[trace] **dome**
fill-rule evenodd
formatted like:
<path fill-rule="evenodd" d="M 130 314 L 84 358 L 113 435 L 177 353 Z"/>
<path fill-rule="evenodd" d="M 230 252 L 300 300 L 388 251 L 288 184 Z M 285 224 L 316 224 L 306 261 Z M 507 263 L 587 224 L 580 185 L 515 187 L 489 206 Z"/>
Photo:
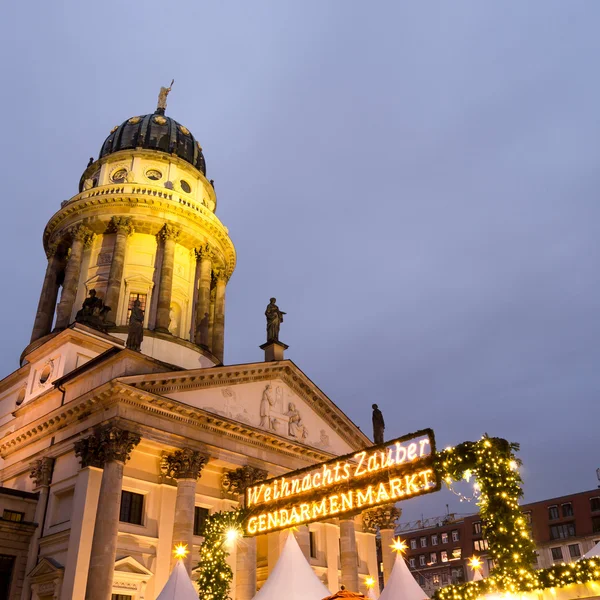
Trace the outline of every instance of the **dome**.
<path fill-rule="evenodd" d="M 171 118 L 162 114 L 160 109 L 153 114 L 132 117 L 113 129 L 102 145 L 99 159 L 121 150 L 132 149 L 148 149 L 176 155 L 191 164 L 206 175 L 206 166 L 201 146 L 187 128 Z"/>

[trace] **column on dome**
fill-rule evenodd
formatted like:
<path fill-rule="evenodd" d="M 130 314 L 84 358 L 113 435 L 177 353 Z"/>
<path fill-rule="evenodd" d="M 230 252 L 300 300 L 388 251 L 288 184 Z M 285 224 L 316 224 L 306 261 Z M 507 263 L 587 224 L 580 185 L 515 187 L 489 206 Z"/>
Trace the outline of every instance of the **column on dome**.
<path fill-rule="evenodd" d="M 70 323 L 80 275 L 83 250 L 85 246 L 91 245 L 95 236 L 88 228 L 81 224 L 71 228 L 70 233 L 72 240 L 69 259 L 66 266 L 60 302 L 58 304 L 55 331 L 59 331 L 65 329 Z"/>
<path fill-rule="evenodd" d="M 22 600 L 28 600 L 31 592 L 29 575 L 36 565 L 38 560 L 39 546 L 39 541 L 42 535 L 41 525 L 44 521 L 44 514 L 46 510 L 49 493 L 49 487 L 52 480 L 52 476 L 54 464 L 54 458 L 48 457 L 44 457 L 35 461 L 31 466 L 30 477 L 33 481 L 33 491 L 39 493 L 34 520 L 39 525 L 35 531 L 30 542 L 27 560 L 24 584 L 23 582 Z"/>
<path fill-rule="evenodd" d="M 209 349 L 209 327 L 211 300 L 211 290 L 212 268 L 214 260 L 214 252 L 207 243 L 198 251 L 199 269 L 198 288 L 198 292 L 196 308 L 196 320 L 195 343 Z"/>
<path fill-rule="evenodd" d="M 165 224 L 158 234 L 159 239 L 163 240 L 163 250 L 158 293 L 158 298 L 155 331 L 169 334 L 171 300 L 174 270 L 175 248 L 176 242 L 180 234 L 180 230 L 171 224 Z"/>
<path fill-rule="evenodd" d="M 46 251 L 48 262 L 33 328 L 31 338 L 32 342 L 50 333 L 51 332 L 59 289 L 59 277 L 61 260 L 57 253 L 58 248 L 57 244 L 50 244 Z"/>
<path fill-rule="evenodd" d="M 228 278 L 225 269 L 218 269 L 214 272 L 216 281 L 214 323 L 213 329 L 212 352 L 222 363 L 224 358 L 224 340 L 225 318 L 225 291 Z"/>
<path fill-rule="evenodd" d="M 358 563 L 358 556 L 357 551 L 354 520 L 351 518 L 346 519 L 340 518 L 339 522 L 340 530 L 340 548 L 341 570 L 341 582 L 348 591 L 359 592 Z"/>
<path fill-rule="evenodd" d="M 211 281 L 210 298 L 209 319 L 208 334 L 209 348 L 208 348 L 212 353 L 213 343 L 214 329 L 215 307 L 216 292 L 215 281 L 213 277 Z"/>
<path fill-rule="evenodd" d="M 392 571 L 395 559 L 392 545 L 396 524 L 402 512 L 393 504 L 378 507 L 363 512 L 362 516 L 363 524 L 363 531 L 370 533 L 375 533 L 379 530 L 382 552 L 382 558 L 384 578 L 384 584 L 388 581 Z"/>
<path fill-rule="evenodd" d="M 74 447 L 76 455 L 80 458 L 82 469 L 91 466 L 103 469 L 98 506 L 96 514 L 85 597 L 86 600 L 110 600 L 112 588 L 114 566 L 117 548 L 118 532 L 124 466 L 134 448 L 140 441 L 139 435 L 109 424 L 98 428 L 93 434 L 77 441 Z"/>
<path fill-rule="evenodd" d="M 245 538 L 240 536 L 237 541 L 236 556 L 236 564 L 235 595 L 236 600 L 250 600 L 256 595 L 257 581 L 257 552 L 256 537 Z M 236 497 L 240 504 L 244 504 L 246 489 L 260 481 L 267 478 L 267 471 L 246 465 L 233 471 L 227 472 L 223 475 L 222 482 L 223 491 L 230 496 Z"/>
<path fill-rule="evenodd" d="M 116 235 L 108 278 L 106 293 L 104 301 L 105 305 L 111 308 L 109 315 L 110 320 L 109 325 L 115 325 L 121 287 L 123 276 L 127 239 L 134 231 L 131 217 L 119 217 L 113 216 L 110 222 L 108 232 L 117 234 Z"/>
<path fill-rule="evenodd" d="M 196 484 L 202 470 L 209 459 L 208 455 L 199 451 L 188 448 L 184 448 L 173 453 L 163 455 L 163 461 L 166 467 L 166 475 L 177 482 L 177 490 L 172 542 L 173 546 L 182 544 L 188 548 L 189 552 L 183 561 L 190 576 L 192 570 L 195 503 Z M 176 559 L 172 553 L 171 560 L 171 568 L 175 565 Z"/>

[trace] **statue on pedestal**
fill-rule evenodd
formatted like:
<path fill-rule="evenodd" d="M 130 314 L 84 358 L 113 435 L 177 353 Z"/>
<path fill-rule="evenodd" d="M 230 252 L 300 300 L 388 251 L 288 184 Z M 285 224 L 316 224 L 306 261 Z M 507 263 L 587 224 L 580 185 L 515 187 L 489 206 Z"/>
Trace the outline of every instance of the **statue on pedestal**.
<path fill-rule="evenodd" d="M 141 351 L 141 346 L 143 339 L 144 312 L 141 308 L 141 303 L 139 299 L 139 293 L 132 307 L 128 325 L 128 335 L 126 343 L 126 347 L 135 351 Z"/>
<path fill-rule="evenodd" d="M 382 413 L 378 408 L 377 404 L 372 404 L 373 413 L 372 417 L 373 431 L 373 436 L 375 444 L 380 444 L 384 442 L 384 432 L 385 426 L 384 419 Z"/>
<path fill-rule="evenodd" d="M 157 110 L 160 114 L 164 114 L 166 108 L 167 102 L 167 97 L 171 90 L 174 82 L 174 78 L 168 88 L 163 86 L 162 86 L 159 93 L 157 105 Z"/>
<path fill-rule="evenodd" d="M 99 330 L 103 332 L 107 332 L 106 317 L 111 308 L 105 305 L 101 298 L 97 297 L 96 289 L 91 289 L 88 296 L 83 303 L 82 308 L 76 313 L 75 321 L 88 326 Z"/>
<path fill-rule="evenodd" d="M 282 312 L 275 303 L 277 298 L 271 298 L 269 304 L 266 309 L 265 313 L 267 321 L 267 342 L 279 341 L 279 335 L 280 325 L 283 321 L 283 317 L 286 313 Z"/>

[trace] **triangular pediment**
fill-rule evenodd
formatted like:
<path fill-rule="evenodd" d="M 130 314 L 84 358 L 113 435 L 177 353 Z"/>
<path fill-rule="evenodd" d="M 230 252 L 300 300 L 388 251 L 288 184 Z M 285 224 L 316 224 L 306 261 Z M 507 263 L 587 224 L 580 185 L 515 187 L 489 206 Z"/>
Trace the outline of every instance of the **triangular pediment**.
<path fill-rule="evenodd" d="M 162 374 L 122 378 L 122 382 L 178 402 L 289 440 L 328 453 L 340 455 L 369 445 L 370 441 L 350 419 L 327 397 L 290 360 L 276 363 L 259 363 Z"/>
<path fill-rule="evenodd" d="M 28 575 L 32 578 L 36 578 L 47 575 L 55 575 L 64 572 L 64 568 L 58 563 L 52 559 L 44 557 L 38 563 Z"/>
<path fill-rule="evenodd" d="M 131 574 L 147 576 L 152 576 L 152 572 L 150 571 L 139 562 L 130 556 L 127 556 L 115 561 L 115 572 L 119 572 L 121 574 Z"/>

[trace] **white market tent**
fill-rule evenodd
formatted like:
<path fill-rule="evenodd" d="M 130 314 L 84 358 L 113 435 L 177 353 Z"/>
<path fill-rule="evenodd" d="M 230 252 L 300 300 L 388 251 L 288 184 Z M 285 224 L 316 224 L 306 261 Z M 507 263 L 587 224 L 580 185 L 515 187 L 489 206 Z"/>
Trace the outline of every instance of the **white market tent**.
<path fill-rule="evenodd" d="M 481 571 L 481 569 L 477 568 L 478 569 L 474 569 L 474 573 L 473 576 L 472 581 L 481 581 L 483 578 Z"/>
<path fill-rule="evenodd" d="M 414 578 L 409 570 L 401 553 L 398 553 L 389 579 L 385 584 L 384 590 L 379 597 L 379 600 L 426 600 L 429 598 Z"/>
<path fill-rule="evenodd" d="M 281 554 L 273 570 L 259 592 L 255 595 L 254 600 L 280 600 L 284 598 L 288 600 L 322 600 L 331 594 L 314 572 L 304 556 L 293 534 L 290 531 Z"/>
<path fill-rule="evenodd" d="M 156 600 L 198 600 L 198 593 L 193 584 L 181 559 L 179 559 L 176 564 L 168 580 L 160 594 Z"/>
<path fill-rule="evenodd" d="M 591 558 L 600 557 L 600 542 L 598 542 L 595 546 L 591 548 L 588 552 L 583 555 L 582 558 L 587 559 Z"/>

